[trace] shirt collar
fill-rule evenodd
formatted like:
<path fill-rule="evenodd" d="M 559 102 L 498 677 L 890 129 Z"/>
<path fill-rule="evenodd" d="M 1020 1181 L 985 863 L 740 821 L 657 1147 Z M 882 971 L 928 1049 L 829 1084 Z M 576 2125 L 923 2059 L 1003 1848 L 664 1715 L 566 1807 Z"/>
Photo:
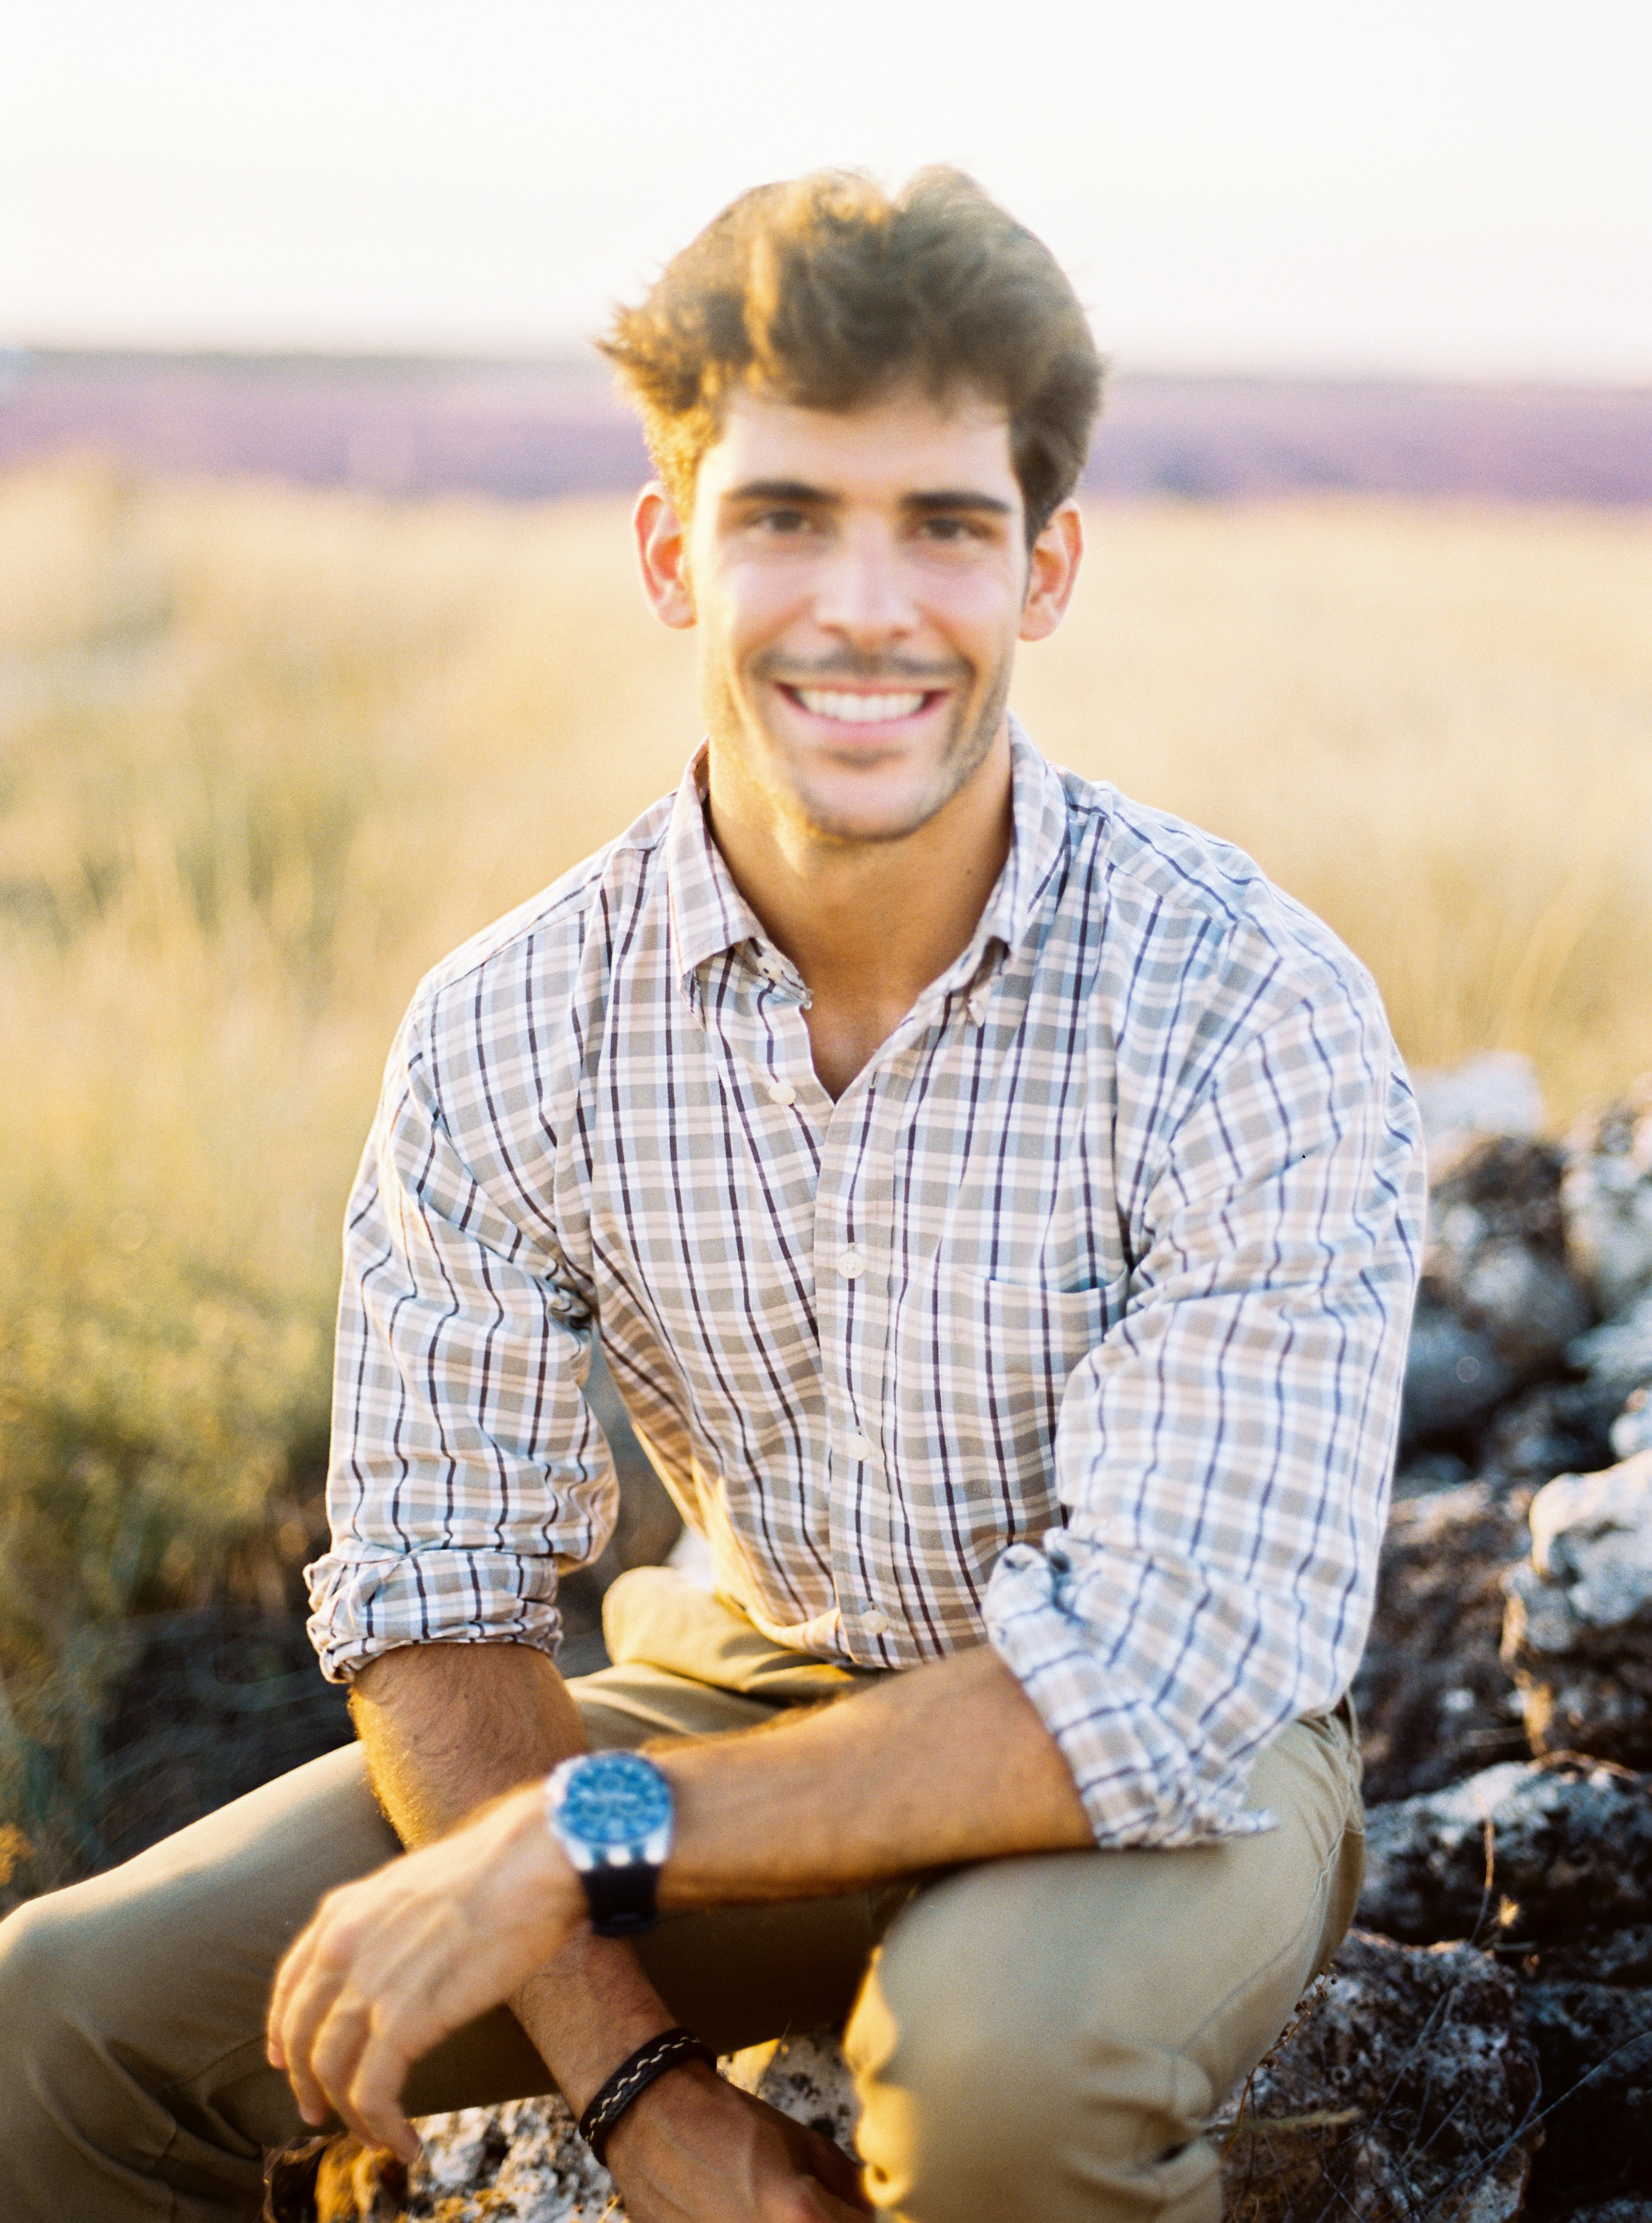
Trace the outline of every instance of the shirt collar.
<path fill-rule="evenodd" d="M 1059 775 L 1038 750 L 1013 714 L 1009 721 L 1012 763 L 1012 840 L 1009 853 L 981 918 L 971 946 L 982 948 L 996 940 L 1008 950 L 1016 948 L 1030 928 L 1050 879 L 1065 853 L 1067 833 L 1067 799 Z"/>
<path fill-rule="evenodd" d="M 925 995 L 946 992 L 984 973 L 994 944 L 1009 951 L 1018 946 L 1032 923 L 1047 884 L 1064 852 L 1066 835 L 1065 796 L 1060 778 L 1011 715 L 1012 836 L 1009 853 L 966 950 Z M 760 923 L 737 888 L 711 834 L 705 807 L 707 745 L 702 743 L 688 766 L 675 797 L 665 841 L 668 910 L 676 975 L 686 989 L 707 960 L 744 943 L 765 940 Z"/>
<path fill-rule="evenodd" d="M 760 923 L 739 892 L 711 834 L 706 811 L 704 789 L 707 750 L 703 741 L 687 768 L 675 795 L 666 836 L 666 871 L 669 918 L 676 975 L 686 989 L 705 962 L 725 950 L 763 936 Z"/>

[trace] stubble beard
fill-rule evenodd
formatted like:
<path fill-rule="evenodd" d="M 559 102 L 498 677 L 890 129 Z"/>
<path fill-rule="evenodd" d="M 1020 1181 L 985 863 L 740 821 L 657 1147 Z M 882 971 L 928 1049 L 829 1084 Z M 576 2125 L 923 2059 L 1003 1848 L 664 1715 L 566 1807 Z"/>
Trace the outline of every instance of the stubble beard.
<path fill-rule="evenodd" d="M 703 708 L 713 748 L 720 740 L 730 754 L 750 767 L 753 725 L 758 729 L 763 765 L 769 776 L 757 779 L 782 815 L 816 841 L 847 846 L 887 845 L 911 837 L 938 816 L 978 771 L 989 755 L 1006 715 L 1014 658 L 1006 656 L 996 671 L 986 696 L 974 707 L 956 671 L 928 672 L 885 663 L 854 663 L 840 658 L 801 679 L 788 673 L 789 684 L 829 685 L 834 678 L 879 683 L 895 689 L 935 684 L 944 677 L 955 696 L 946 737 L 923 789 L 897 816 L 868 824 L 863 817 L 842 812 L 829 796 L 820 794 L 763 721 L 744 715 L 732 687 L 723 678 L 707 690 Z M 778 784 L 771 775 L 774 766 L 783 766 L 787 776 Z M 766 677 L 759 663 L 752 676 L 760 682 Z"/>

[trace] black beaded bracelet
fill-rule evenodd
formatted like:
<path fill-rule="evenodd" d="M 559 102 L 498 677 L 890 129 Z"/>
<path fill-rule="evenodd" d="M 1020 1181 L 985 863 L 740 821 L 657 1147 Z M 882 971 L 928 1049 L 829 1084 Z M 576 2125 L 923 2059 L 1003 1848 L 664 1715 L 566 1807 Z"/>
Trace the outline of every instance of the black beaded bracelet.
<path fill-rule="evenodd" d="M 581 2117 L 577 2128 L 600 2163 L 604 2159 L 608 2137 L 627 2109 L 653 2081 L 671 2068 L 686 2060 L 699 2059 L 715 2069 L 715 2055 L 685 2027 L 675 2026 L 644 2044 L 626 2059 L 601 2086 Z"/>

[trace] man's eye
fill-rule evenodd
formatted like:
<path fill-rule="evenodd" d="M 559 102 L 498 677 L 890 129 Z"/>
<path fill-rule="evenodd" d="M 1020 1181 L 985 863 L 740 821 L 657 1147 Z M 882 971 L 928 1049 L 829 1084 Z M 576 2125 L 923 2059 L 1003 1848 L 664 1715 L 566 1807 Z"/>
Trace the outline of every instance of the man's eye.
<path fill-rule="evenodd" d="M 924 519 L 919 526 L 920 536 L 933 540 L 950 543 L 978 538 L 978 529 L 972 522 L 958 517 L 939 515 Z"/>
<path fill-rule="evenodd" d="M 778 508 L 763 511 L 755 514 L 750 521 L 756 529 L 767 532 L 788 535 L 796 534 L 807 529 L 811 521 L 807 513 L 798 509 Z"/>

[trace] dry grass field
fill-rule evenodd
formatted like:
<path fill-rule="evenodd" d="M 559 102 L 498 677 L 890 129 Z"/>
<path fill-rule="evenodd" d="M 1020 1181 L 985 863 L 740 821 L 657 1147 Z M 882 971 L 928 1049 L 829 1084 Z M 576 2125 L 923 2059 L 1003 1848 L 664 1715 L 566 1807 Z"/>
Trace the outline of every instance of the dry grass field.
<path fill-rule="evenodd" d="M 116 1623 L 224 1585 L 278 1590 L 300 1556 L 325 1420 L 327 1351 L 340 1211 L 396 1017 L 422 969 L 468 932 L 548 881 L 673 783 L 697 735 L 690 645 L 654 626 L 632 582 L 623 504 L 511 508 L 454 501 L 409 506 L 245 485 L 125 484 L 100 468 L 56 466 L 0 482 L 0 1809 L 38 1816 L 86 1773 Z M 1430 1065 L 1491 1045 L 1536 1055 L 1557 1119 L 1652 1064 L 1652 528 L 1646 514 L 1408 507 L 1340 498 L 1274 507 L 1121 506 L 1092 514 L 1089 570 L 1067 627 L 1024 658 L 1018 706 L 1048 754 L 1234 837 L 1335 926 L 1376 971 L 1406 1053 Z"/>

